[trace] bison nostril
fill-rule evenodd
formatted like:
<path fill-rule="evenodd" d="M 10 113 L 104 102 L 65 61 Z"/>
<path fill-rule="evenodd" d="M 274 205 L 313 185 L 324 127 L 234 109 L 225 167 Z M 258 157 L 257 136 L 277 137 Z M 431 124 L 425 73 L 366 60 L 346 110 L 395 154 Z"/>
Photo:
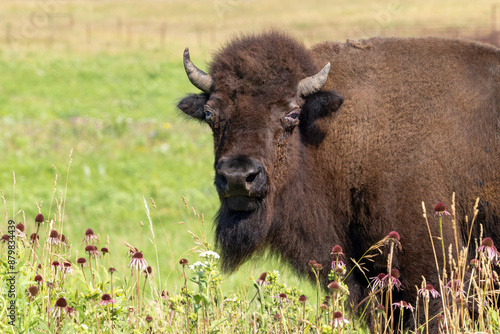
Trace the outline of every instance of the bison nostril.
<path fill-rule="evenodd" d="M 250 174 L 246 179 L 247 184 L 248 183 L 252 183 L 260 172 L 259 170 L 258 172 Z"/>

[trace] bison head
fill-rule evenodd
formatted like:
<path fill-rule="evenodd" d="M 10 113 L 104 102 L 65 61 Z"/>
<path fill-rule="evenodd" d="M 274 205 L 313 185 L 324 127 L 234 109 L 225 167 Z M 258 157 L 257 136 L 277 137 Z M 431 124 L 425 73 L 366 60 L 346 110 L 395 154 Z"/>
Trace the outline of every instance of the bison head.
<path fill-rule="evenodd" d="M 215 152 L 215 183 L 221 203 L 216 223 L 216 241 L 222 252 L 223 268 L 227 271 L 232 271 L 256 252 L 264 248 L 273 224 L 275 204 L 286 205 L 278 202 L 286 186 L 300 177 L 302 147 L 309 145 L 318 146 L 323 136 L 314 123 L 319 119 L 338 109 L 344 100 L 332 91 L 320 91 L 327 81 L 330 64 L 322 64 L 323 68 L 319 70 L 310 52 L 301 44 L 277 31 L 259 36 L 247 36 L 235 40 L 222 49 L 214 58 L 208 74 L 197 68 L 191 61 L 188 48 L 184 52 L 184 64 L 187 75 L 192 84 L 201 90 L 201 94 L 186 96 L 177 106 L 188 115 L 208 124 L 213 132 Z"/>

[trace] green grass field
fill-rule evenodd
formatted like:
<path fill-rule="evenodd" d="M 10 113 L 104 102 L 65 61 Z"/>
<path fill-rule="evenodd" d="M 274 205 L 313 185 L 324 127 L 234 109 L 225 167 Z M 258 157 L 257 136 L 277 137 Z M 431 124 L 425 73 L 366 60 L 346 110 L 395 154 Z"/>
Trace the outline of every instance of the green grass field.
<path fill-rule="evenodd" d="M 34 231 L 34 218 L 38 212 L 37 202 L 46 218 L 55 212 L 62 191 L 64 214 L 63 232 L 77 246 L 83 238 L 86 227 L 91 227 L 104 241 L 109 234 L 111 258 L 118 270 L 125 271 L 126 264 L 117 262 L 128 251 L 121 241 L 126 241 L 142 250 L 146 258 L 155 259 L 143 199 L 154 199 L 157 209 L 150 208 L 157 239 L 159 264 L 153 269 L 162 272 L 164 288 L 178 290 L 179 258 L 191 256 L 190 250 L 194 245 L 187 230 L 201 228 L 193 217 L 191 206 L 204 215 L 206 236 L 212 238 L 212 220 L 219 204 L 213 185 L 213 147 L 209 130 L 182 117 L 175 109 L 176 102 L 186 93 L 197 91 L 188 82 L 182 66 L 181 55 L 185 46 L 191 46 L 194 61 L 203 67 L 212 51 L 222 46 L 226 39 L 241 32 L 258 31 L 267 27 L 276 27 L 289 30 L 308 44 L 323 40 L 368 37 L 372 32 L 382 34 L 400 30 L 402 34 L 409 34 L 409 27 L 468 27 L 482 29 L 489 28 L 492 1 L 349 1 L 238 1 L 234 0 L 194 1 L 1 1 L 0 10 L 0 184 L 5 200 L 5 222 L 0 228 L 5 233 L 7 218 L 15 217 L 16 222 L 26 220 L 28 233 Z M 230 287 L 251 284 L 249 277 L 276 268 L 276 263 L 255 261 L 225 280 Z M 187 199 L 190 207 L 186 210 L 181 195 Z M 301 281 L 300 286 L 310 290 L 307 283 Z M 286 277 L 294 281 L 293 275 L 285 272 Z M 54 179 L 57 174 L 57 182 L 54 196 Z"/>

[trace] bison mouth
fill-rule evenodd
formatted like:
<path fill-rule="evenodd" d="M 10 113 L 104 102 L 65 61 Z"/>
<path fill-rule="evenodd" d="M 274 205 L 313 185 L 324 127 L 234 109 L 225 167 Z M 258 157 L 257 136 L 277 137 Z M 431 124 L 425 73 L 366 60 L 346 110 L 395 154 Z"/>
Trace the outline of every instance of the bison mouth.
<path fill-rule="evenodd" d="M 221 202 L 223 206 L 225 206 L 228 210 L 238 212 L 251 212 L 257 210 L 260 206 L 261 202 L 260 198 L 256 197 L 241 195 L 237 195 L 235 196 L 228 196 L 223 198 Z"/>

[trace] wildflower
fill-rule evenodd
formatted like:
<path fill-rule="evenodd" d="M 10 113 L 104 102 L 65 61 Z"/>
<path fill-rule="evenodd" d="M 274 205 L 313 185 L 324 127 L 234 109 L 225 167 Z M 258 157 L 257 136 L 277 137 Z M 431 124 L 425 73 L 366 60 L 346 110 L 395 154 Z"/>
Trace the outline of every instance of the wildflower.
<path fill-rule="evenodd" d="M 385 312 L 385 306 L 380 304 L 375 307 L 376 311 L 381 312 Z"/>
<path fill-rule="evenodd" d="M 53 266 L 56 271 L 58 267 L 61 267 L 61 264 L 56 260 L 54 261 L 53 261 L 51 265 L 52 265 L 52 268 Z"/>
<path fill-rule="evenodd" d="M 401 283 L 399 279 L 400 278 L 400 274 L 398 269 L 394 268 L 392 268 L 390 274 L 385 276 L 383 280 L 386 285 L 389 279 L 395 287 L 399 290 L 401 286 Z"/>
<path fill-rule="evenodd" d="M 372 285 L 372 291 L 374 291 L 378 289 L 378 288 L 382 288 L 385 287 L 385 278 L 387 275 L 383 273 L 381 273 L 376 276 L 377 277 L 372 277 L 370 278 Z"/>
<path fill-rule="evenodd" d="M 349 321 L 348 320 L 344 318 L 342 313 L 338 311 L 337 311 L 333 313 L 334 318 L 332 322 L 332 326 L 336 327 L 334 328 L 341 327 L 341 329 L 344 325 L 349 323 Z"/>
<path fill-rule="evenodd" d="M 116 269 L 112 267 L 111 266 L 108 270 L 111 275 L 115 272 L 116 272 Z"/>
<path fill-rule="evenodd" d="M 152 268 L 151 266 L 147 266 L 147 267 L 144 271 L 144 272 L 146 275 L 146 277 L 148 277 L 152 275 Z"/>
<path fill-rule="evenodd" d="M 60 234 L 59 236 L 59 240 L 61 244 L 66 246 L 67 245 L 66 242 L 66 238 L 64 234 Z"/>
<path fill-rule="evenodd" d="M 311 260 L 308 262 L 311 267 L 314 267 L 315 263 L 316 265 L 317 263 L 315 260 Z"/>
<path fill-rule="evenodd" d="M 10 239 L 8 235 L 7 234 L 3 234 L 5 235 L 2 235 L 1 240 L 2 244 L 3 243 L 9 242 Z"/>
<path fill-rule="evenodd" d="M 215 259 L 219 259 L 220 257 L 218 253 L 211 251 L 206 251 L 199 254 L 200 257 L 205 257 Z"/>
<path fill-rule="evenodd" d="M 183 265 L 183 266 L 188 264 L 189 263 L 187 259 L 183 258 L 178 262 L 182 265 Z"/>
<path fill-rule="evenodd" d="M 269 284 L 270 283 L 266 281 L 267 273 L 268 272 L 264 272 L 260 275 L 259 279 L 257 279 L 256 283 L 260 286 L 264 285 L 264 286 Z"/>
<path fill-rule="evenodd" d="M 141 252 L 136 252 L 133 256 L 131 261 L 128 266 L 130 268 L 134 268 L 137 270 L 141 270 L 141 271 L 147 268 L 148 265 Z"/>
<path fill-rule="evenodd" d="M 344 275 L 346 272 L 346 268 L 345 263 L 341 260 L 337 262 L 335 261 L 332 262 L 332 270 L 337 274 Z"/>
<path fill-rule="evenodd" d="M 19 230 L 19 231 L 24 233 L 25 229 L 25 227 L 21 222 L 16 225 L 16 229 Z"/>
<path fill-rule="evenodd" d="M 36 275 L 34 279 L 34 281 L 38 283 L 39 284 L 41 284 L 43 281 L 43 279 L 41 275 Z"/>
<path fill-rule="evenodd" d="M 434 209 L 434 213 L 435 217 L 436 215 L 440 216 L 445 215 L 450 215 L 450 214 L 446 209 L 445 205 L 441 202 L 439 202 L 435 205 Z"/>
<path fill-rule="evenodd" d="M 299 302 L 304 303 L 307 301 L 307 297 L 305 295 L 301 295 L 299 298 Z"/>
<path fill-rule="evenodd" d="M 329 289 L 337 292 L 337 291 L 341 289 L 341 287 L 340 283 L 339 283 L 335 281 L 334 281 L 330 283 L 329 282 L 328 287 Z"/>
<path fill-rule="evenodd" d="M 85 248 L 85 252 L 90 256 L 94 257 L 98 257 L 100 253 L 97 248 L 96 246 L 92 245 L 87 245 Z"/>
<path fill-rule="evenodd" d="M 36 286 L 30 286 L 27 290 L 27 295 L 28 293 L 30 297 L 34 297 L 38 294 L 39 290 L 40 289 Z"/>
<path fill-rule="evenodd" d="M 44 216 L 40 213 L 35 217 L 35 222 L 39 224 L 43 223 L 45 219 L 44 220 Z"/>
<path fill-rule="evenodd" d="M 73 270 L 71 262 L 69 260 L 65 260 L 63 263 L 63 268 L 65 273 L 72 275 L 73 274 Z"/>
<path fill-rule="evenodd" d="M 67 302 L 65 298 L 61 297 L 56 301 L 55 306 L 52 310 L 53 311 L 52 313 L 53 317 L 60 317 L 64 312 L 64 315 L 67 311 Z"/>
<path fill-rule="evenodd" d="M 105 305 L 103 306 L 113 303 L 115 303 L 115 299 L 114 301 L 109 294 L 103 294 L 101 300 L 99 301 L 99 305 Z"/>
<path fill-rule="evenodd" d="M 75 310 L 71 307 L 67 307 L 66 309 L 66 313 L 70 316 L 74 316 Z"/>
<path fill-rule="evenodd" d="M 407 303 L 406 301 L 402 300 L 398 302 L 392 304 L 392 306 L 397 307 L 401 309 L 405 308 L 408 309 L 413 312 L 414 310 L 413 306 L 412 305 Z"/>
<path fill-rule="evenodd" d="M 21 222 L 16 225 L 16 236 L 23 238 L 26 236 L 25 231 L 25 227 Z"/>
<path fill-rule="evenodd" d="M 432 298 L 436 298 L 440 297 L 440 293 L 436 290 L 434 288 L 432 284 L 426 284 L 426 287 L 418 290 L 419 295 L 420 295 L 423 297 L 429 298 L 430 295 Z"/>
<path fill-rule="evenodd" d="M 99 239 L 97 235 L 95 235 L 92 229 L 88 228 L 85 232 L 85 234 L 84 241 L 85 241 L 87 245 L 91 243 L 98 242 Z"/>
<path fill-rule="evenodd" d="M 323 266 L 319 263 L 315 263 L 313 266 L 314 269 L 318 270 L 322 270 L 323 268 Z"/>
<path fill-rule="evenodd" d="M 488 260 L 498 262 L 499 258 L 499 253 L 494 245 L 494 244 L 493 240 L 489 237 L 487 237 L 482 240 L 481 246 L 477 250 L 482 253 L 486 256 Z"/>
<path fill-rule="evenodd" d="M 327 301 L 325 301 L 320 305 L 320 309 L 325 310 L 327 310 L 329 306 Z"/>
<path fill-rule="evenodd" d="M 340 261 L 343 255 L 342 248 L 341 246 L 337 245 L 335 245 L 332 249 L 331 255 L 333 255 L 333 260 L 336 261 Z"/>
<path fill-rule="evenodd" d="M 169 298 L 169 295 L 168 291 L 164 290 L 162 290 L 161 295 L 162 299 L 166 300 L 167 299 Z"/>
<path fill-rule="evenodd" d="M 394 243 L 400 251 L 402 248 L 400 241 L 400 234 L 396 231 L 391 231 L 387 236 L 387 242 L 390 243 Z"/>
<path fill-rule="evenodd" d="M 445 287 L 450 293 L 454 294 L 456 298 L 462 297 L 465 296 L 465 292 L 462 287 L 462 283 L 460 279 L 453 279 L 452 281 L 451 279 Z"/>
<path fill-rule="evenodd" d="M 480 263 L 479 259 L 473 259 L 470 261 L 470 265 L 480 271 L 481 270 Z"/>
<path fill-rule="evenodd" d="M 78 258 L 77 262 L 80 266 L 81 267 L 83 268 L 86 264 L 86 259 L 82 257 L 80 258 Z"/>
<path fill-rule="evenodd" d="M 103 255 L 106 254 L 110 253 L 109 252 L 109 249 L 106 247 L 102 247 L 101 250 L 100 250 Z"/>
<path fill-rule="evenodd" d="M 281 319 L 281 315 L 277 313 L 275 314 L 274 315 L 274 320 L 279 321 Z"/>
<path fill-rule="evenodd" d="M 30 236 L 30 242 L 34 244 L 37 244 L 39 239 L 39 235 L 36 233 L 32 233 Z"/>
<path fill-rule="evenodd" d="M 148 315 L 149 316 L 146 316 L 145 320 L 147 320 L 145 321 L 149 323 L 153 320 L 152 316 Z"/>
<path fill-rule="evenodd" d="M 55 230 L 51 230 L 49 236 L 49 238 L 47 240 L 48 243 L 52 245 L 56 245 L 59 244 L 59 235 L 57 231 Z"/>
<path fill-rule="evenodd" d="M 206 265 L 204 263 L 197 261 L 199 262 L 195 262 L 194 264 L 189 266 L 190 271 L 191 270 L 194 270 L 203 271 L 203 269 Z"/>

